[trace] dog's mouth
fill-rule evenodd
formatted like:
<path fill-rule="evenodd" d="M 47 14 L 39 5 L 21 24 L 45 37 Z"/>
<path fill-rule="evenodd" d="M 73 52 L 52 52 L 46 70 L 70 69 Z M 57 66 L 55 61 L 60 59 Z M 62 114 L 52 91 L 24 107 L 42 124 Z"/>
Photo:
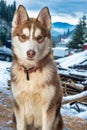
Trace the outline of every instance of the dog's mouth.
<path fill-rule="evenodd" d="M 34 61 L 36 59 L 34 58 L 27 57 L 27 60 Z"/>

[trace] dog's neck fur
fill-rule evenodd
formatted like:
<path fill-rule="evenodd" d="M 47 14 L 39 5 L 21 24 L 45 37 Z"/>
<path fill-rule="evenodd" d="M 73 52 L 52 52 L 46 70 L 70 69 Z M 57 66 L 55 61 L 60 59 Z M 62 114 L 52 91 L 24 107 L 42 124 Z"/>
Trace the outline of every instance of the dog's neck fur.
<path fill-rule="evenodd" d="M 42 68 L 47 64 L 48 64 L 49 61 L 52 60 L 50 56 L 51 54 L 51 52 L 49 52 L 42 60 L 38 62 L 38 66 L 41 68 Z"/>

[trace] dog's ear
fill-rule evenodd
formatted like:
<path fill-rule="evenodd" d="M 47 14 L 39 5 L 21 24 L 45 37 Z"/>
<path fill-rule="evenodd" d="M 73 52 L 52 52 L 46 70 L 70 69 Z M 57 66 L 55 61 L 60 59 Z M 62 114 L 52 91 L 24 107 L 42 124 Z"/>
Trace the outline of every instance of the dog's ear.
<path fill-rule="evenodd" d="M 45 27 L 47 27 L 49 31 L 51 27 L 51 18 L 49 10 L 46 6 L 45 8 L 42 9 L 39 14 L 37 18 L 39 22 L 40 21 Z"/>
<path fill-rule="evenodd" d="M 13 18 L 12 25 L 13 27 L 17 26 L 21 24 L 26 20 L 28 19 L 28 15 L 26 10 L 24 6 L 20 5 L 16 11 Z"/>

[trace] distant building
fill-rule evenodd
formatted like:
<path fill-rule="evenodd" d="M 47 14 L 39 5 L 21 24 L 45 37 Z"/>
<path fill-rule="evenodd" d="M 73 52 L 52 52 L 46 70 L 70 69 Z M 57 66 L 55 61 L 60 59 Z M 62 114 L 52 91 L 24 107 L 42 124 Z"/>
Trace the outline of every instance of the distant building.
<path fill-rule="evenodd" d="M 83 46 L 83 50 L 87 50 L 87 44 L 86 42 Z"/>

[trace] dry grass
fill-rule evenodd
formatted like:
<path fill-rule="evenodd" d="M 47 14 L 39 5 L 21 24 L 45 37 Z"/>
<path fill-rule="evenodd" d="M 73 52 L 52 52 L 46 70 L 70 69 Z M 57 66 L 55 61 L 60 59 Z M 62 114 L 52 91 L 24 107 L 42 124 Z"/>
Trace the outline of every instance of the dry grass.
<path fill-rule="evenodd" d="M 64 128 L 67 128 L 64 130 L 87 130 L 87 121 L 79 118 L 74 118 L 69 116 L 65 116 L 63 117 L 64 123 Z"/>

